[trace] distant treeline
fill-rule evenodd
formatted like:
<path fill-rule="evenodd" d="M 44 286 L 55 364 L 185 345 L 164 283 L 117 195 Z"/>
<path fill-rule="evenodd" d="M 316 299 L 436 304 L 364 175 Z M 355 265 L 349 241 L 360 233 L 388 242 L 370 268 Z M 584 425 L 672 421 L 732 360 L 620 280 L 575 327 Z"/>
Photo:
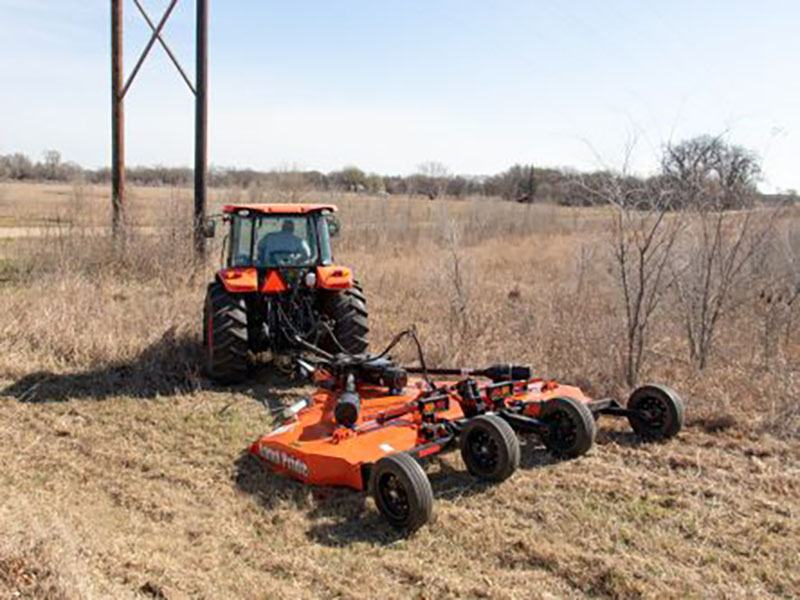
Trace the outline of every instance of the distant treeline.
<path fill-rule="evenodd" d="M 354 165 L 328 173 L 312 170 L 305 171 L 282 169 L 263 171 L 246 168 L 227 168 L 212 166 L 209 171 L 209 184 L 213 187 L 236 187 L 240 188 L 267 187 L 282 189 L 310 189 L 377 194 L 423 196 L 433 199 L 445 195 L 456 197 L 478 196 L 497 197 L 524 202 L 533 202 L 537 195 L 549 196 L 554 195 L 564 196 L 565 185 L 573 175 L 554 169 L 536 169 L 531 165 L 517 165 L 499 174 L 491 176 L 474 176 L 452 175 L 442 164 L 430 162 L 419 165 L 417 173 L 405 176 L 396 175 L 388 176 L 365 172 Z M 94 170 L 84 168 L 72 162 L 63 162 L 59 152 L 51 150 L 44 153 L 42 161 L 35 161 L 23 154 L 0 155 L 0 180 L 69 182 L 79 180 L 95 184 L 110 183 L 112 171 L 107 167 Z M 126 168 L 126 179 L 131 183 L 144 186 L 190 186 L 193 182 L 193 170 L 187 167 L 144 166 Z"/>
<path fill-rule="evenodd" d="M 701 136 L 664 148 L 660 173 L 646 178 L 606 171 L 584 172 L 568 169 L 536 168 L 530 164 L 515 165 L 499 174 L 488 176 L 453 175 L 439 162 L 422 163 L 414 174 L 389 176 L 366 172 L 352 165 L 333 172 L 289 170 L 258 171 L 250 169 L 210 167 L 209 184 L 213 187 L 262 188 L 292 191 L 314 190 L 365 193 L 392 196 L 423 196 L 433 200 L 440 197 L 497 197 L 521 203 L 547 202 L 571 206 L 590 206 L 608 202 L 608 197 L 623 198 L 630 204 L 652 202 L 655 197 L 671 202 L 676 208 L 710 200 L 721 208 L 749 206 L 757 199 L 775 202 L 794 201 L 797 193 L 790 191 L 785 195 L 763 196 L 755 188 L 761 172 L 759 157 L 747 149 L 726 143 L 721 137 Z M 0 155 L 0 180 L 109 183 L 112 175 L 109 168 L 91 170 L 63 160 L 59 151 L 46 151 L 41 161 L 35 161 L 23 154 Z M 193 171 L 189 168 L 156 166 L 126 168 L 126 179 L 135 185 L 180 187 L 193 185 Z"/>

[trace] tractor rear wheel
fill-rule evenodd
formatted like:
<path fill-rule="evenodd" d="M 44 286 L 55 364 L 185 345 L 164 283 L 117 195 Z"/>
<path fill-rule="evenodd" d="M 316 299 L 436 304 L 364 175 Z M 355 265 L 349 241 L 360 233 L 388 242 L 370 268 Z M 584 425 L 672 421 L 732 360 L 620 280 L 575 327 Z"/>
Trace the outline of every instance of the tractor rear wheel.
<path fill-rule="evenodd" d="M 553 399 L 545 403 L 540 420 L 544 422 L 546 426 L 542 441 L 551 453 L 558 457 L 567 458 L 575 458 L 584 454 L 592 447 L 596 433 L 596 426 L 594 418 L 588 407 L 582 402 L 573 398 L 563 397 Z"/>
<path fill-rule="evenodd" d="M 486 414 L 473 418 L 464 428 L 460 436 L 460 446 L 461 454 L 469 472 L 474 476 L 487 481 L 500 482 L 511 476 L 519 465 L 520 461 L 520 449 L 519 442 L 512 428 L 498 416 Z"/>
<path fill-rule="evenodd" d="M 632 394 L 627 405 L 628 409 L 635 413 L 629 417 L 630 424 L 635 433 L 645 441 L 658 441 L 674 437 L 681 430 L 684 420 L 684 405 L 682 400 L 675 391 L 665 386 L 655 385 L 646 385 L 636 389 Z"/>
<path fill-rule="evenodd" d="M 353 288 L 337 292 L 327 292 L 323 305 L 323 313 L 333 321 L 333 334 L 335 340 L 329 335 L 324 336 L 321 346 L 324 350 L 335 354 L 344 351 L 350 354 L 362 354 L 367 351 L 369 330 L 368 315 L 365 295 L 360 285 L 356 282 Z"/>
<path fill-rule="evenodd" d="M 205 352 L 205 365 L 207 374 L 213 379 L 222 383 L 237 383 L 245 379 L 249 370 L 248 353 L 248 338 L 247 309 L 243 298 L 229 294 L 220 282 L 209 284 L 204 309 L 203 339 Z"/>
<path fill-rule="evenodd" d="M 370 484 L 371 491 L 379 511 L 392 527 L 410 533 L 418 529 L 431 519 L 433 507 L 433 492 L 428 477 L 417 461 L 407 453 L 398 453 L 383 457 L 373 466 Z"/>

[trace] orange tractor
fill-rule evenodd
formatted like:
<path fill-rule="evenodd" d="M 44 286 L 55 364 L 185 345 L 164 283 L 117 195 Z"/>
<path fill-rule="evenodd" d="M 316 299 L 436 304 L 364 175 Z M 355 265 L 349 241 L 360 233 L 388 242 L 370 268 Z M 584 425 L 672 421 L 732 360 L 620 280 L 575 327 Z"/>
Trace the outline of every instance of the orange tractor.
<path fill-rule="evenodd" d="M 334 264 L 330 238 L 338 232 L 338 222 L 334 217 L 336 206 L 325 204 L 236 204 L 223 207 L 223 220 L 230 225 L 225 245 L 225 265 L 208 286 L 204 309 L 203 330 L 206 370 L 213 379 L 225 383 L 240 382 L 247 376 L 252 357 L 267 352 L 275 358 L 291 356 L 298 348 L 296 338 L 330 352 L 364 353 L 368 346 L 368 315 L 365 296 L 349 267 Z"/>

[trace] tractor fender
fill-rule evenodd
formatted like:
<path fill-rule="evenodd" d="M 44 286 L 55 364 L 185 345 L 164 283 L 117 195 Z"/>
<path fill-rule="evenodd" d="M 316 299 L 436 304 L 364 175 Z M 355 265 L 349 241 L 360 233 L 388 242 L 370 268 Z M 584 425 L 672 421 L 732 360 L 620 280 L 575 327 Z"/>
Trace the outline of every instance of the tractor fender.
<path fill-rule="evenodd" d="M 351 289 L 354 284 L 354 280 L 352 271 L 349 267 L 332 265 L 330 266 L 321 266 L 317 267 L 317 287 L 322 289 L 331 290 L 342 290 Z"/>
<path fill-rule="evenodd" d="M 258 291 L 258 273 L 256 268 L 250 267 L 234 267 L 222 269 L 218 272 L 217 278 L 222 284 L 227 292 L 232 293 L 239 293 L 254 292 Z"/>

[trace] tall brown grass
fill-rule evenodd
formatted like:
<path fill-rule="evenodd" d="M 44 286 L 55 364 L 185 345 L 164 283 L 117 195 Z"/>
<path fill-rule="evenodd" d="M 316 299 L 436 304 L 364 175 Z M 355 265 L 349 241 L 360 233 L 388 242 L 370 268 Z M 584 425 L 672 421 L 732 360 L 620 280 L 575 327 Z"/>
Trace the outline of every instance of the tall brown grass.
<path fill-rule="evenodd" d="M 623 306 L 612 256 L 612 212 L 601 208 L 577 209 L 482 200 L 430 202 L 332 194 L 323 200 L 339 204 L 345 232 L 336 242 L 337 260 L 353 264 L 368 293 L 376 348 L 407 324 L 417 324 L 433 363 L 479 364 L 500 359 L 530 362 L 543 374 L 581 382 L 595 393 L 625 395 L 625 335 Z M 188 192 L 169 189 L 157 202 L 140 195 L 129 211 L 130 230 L 121 249 L 113 246 L 105 231 L 94 226 L 98 218 L 83 186 L 66 189 L 66 206 L 71 218 L 32 237 L 16 241 L 8 255 L 18 265 L 17 276 L 2 289 L 6 309 L 0 317 L 0 377 L 15 378 L 37 370 L 77 370 L 134 363 L 139 355 L 166 339 L 182 346 L 178 353 L 162 347 L 164 356 L 180 356 L 177 366 L 172 360 L 152 361 L 153 373 L 141 375 L 195 386 L 199 370 L 191 363 L 192 345 L 199 337 L 199 317 L 204 289 L 222 257 L 222 235 L 213 243 L 204 273 L 196 274 L 191 267 Z M 785 434 L 797 434 L 798 420 L 790 398 L 797 397 L 800 348 L 797 332 L 799 301 L 792 303 L 754 279 L 754 286 L 740 288 L 735 310 L 725 315 L 708 368 L 699 371 L 691 363 L 683 328 L 681 303 L 666 297 L 657 313 L 645 355 L 641 379 L 668 382 L 681 390 L 692 403 L 691 417 L 699 422 L 725 417 L 747 430 L 766 428 Z M 760 269 L 772 271 L 772 280 L 789 287 L 797 254 L 797 213 L 783 217 L 772 255 L 761 257 Z M 249 200 L 253 193 L 228 190 L 215 196 L 215 208 L 228 201 Z M 319 194 L 277 196 L 283 200 L 320 200 Z"/>
<path fill-rule="evenodd" d="M 603 422 L 597 448 L 578 461 L 554 462 L 530 440 L 523 440 L 523 468 L 501 486 L 484 487 L 467 476 L 456 451 L 427 467 L 436 495 L 437 520 L 410 540 L 398 539 L 361 496 L 346 491 L 308 488 L 268 473 L 243 456 L 248 443 L 271 426 L 263 405 L 293 401 L 308 390 L 262 371 L 243 387 L 212 387 L 200 374 L 200 317 L 205 284 L 219 265 L 221 235 L 215 242 L 203 273 L 193 274 L 188 224 L 189 194 L 184 190 L 136 190 L 127 214 L 131 228 L 123 246 L 115 248 L 105 234 L 108 212 L 101 188 L 31 186 L 0 198 L 0 223 L 33 229 L 31 236 L 3 241 L 0 251 L 0 451 L 0 597 L 341 597 L 345 598 L 466 597 L 794 597 L 800 592 L 797 516 L 800 498 L 797 482 L 800 367 L 797 308 L 782 277 L 796 267 L 797 214 L 787 216 L 769 259 L 771 288 L 752 287 L 725 319 L 705 370 L 691 363 L 676 299 L 667 295 L 654 317 L 641 377 L 671 384 L 688 400 L 688 429 L 670 444 L 638 446 L 623 423 Z M 388 200 L 347 195 L 313 196 L 299 191 L 293 199 L 334 201 L 342 208 L 343 235 L 336 242 L 337 260 L 354 265 L 367 290 L 376 348 L 407 324 L 417 324 L 431 364 L 481 365 L 498 360 L 529 362 L 543 375 L 579 383 L 593 393 L 626 396 L 624 315 L 610 244 L 610 212 L 604 209 L 570 209 L 479 201 Z M 215 192 L 214 203 L 248 199 L 249 191 Z M 291 199 L 290 191 L 261 191 L 261 198 Z M 402 348 L 397 358 L 412 361 L 414 353 Z"/>

